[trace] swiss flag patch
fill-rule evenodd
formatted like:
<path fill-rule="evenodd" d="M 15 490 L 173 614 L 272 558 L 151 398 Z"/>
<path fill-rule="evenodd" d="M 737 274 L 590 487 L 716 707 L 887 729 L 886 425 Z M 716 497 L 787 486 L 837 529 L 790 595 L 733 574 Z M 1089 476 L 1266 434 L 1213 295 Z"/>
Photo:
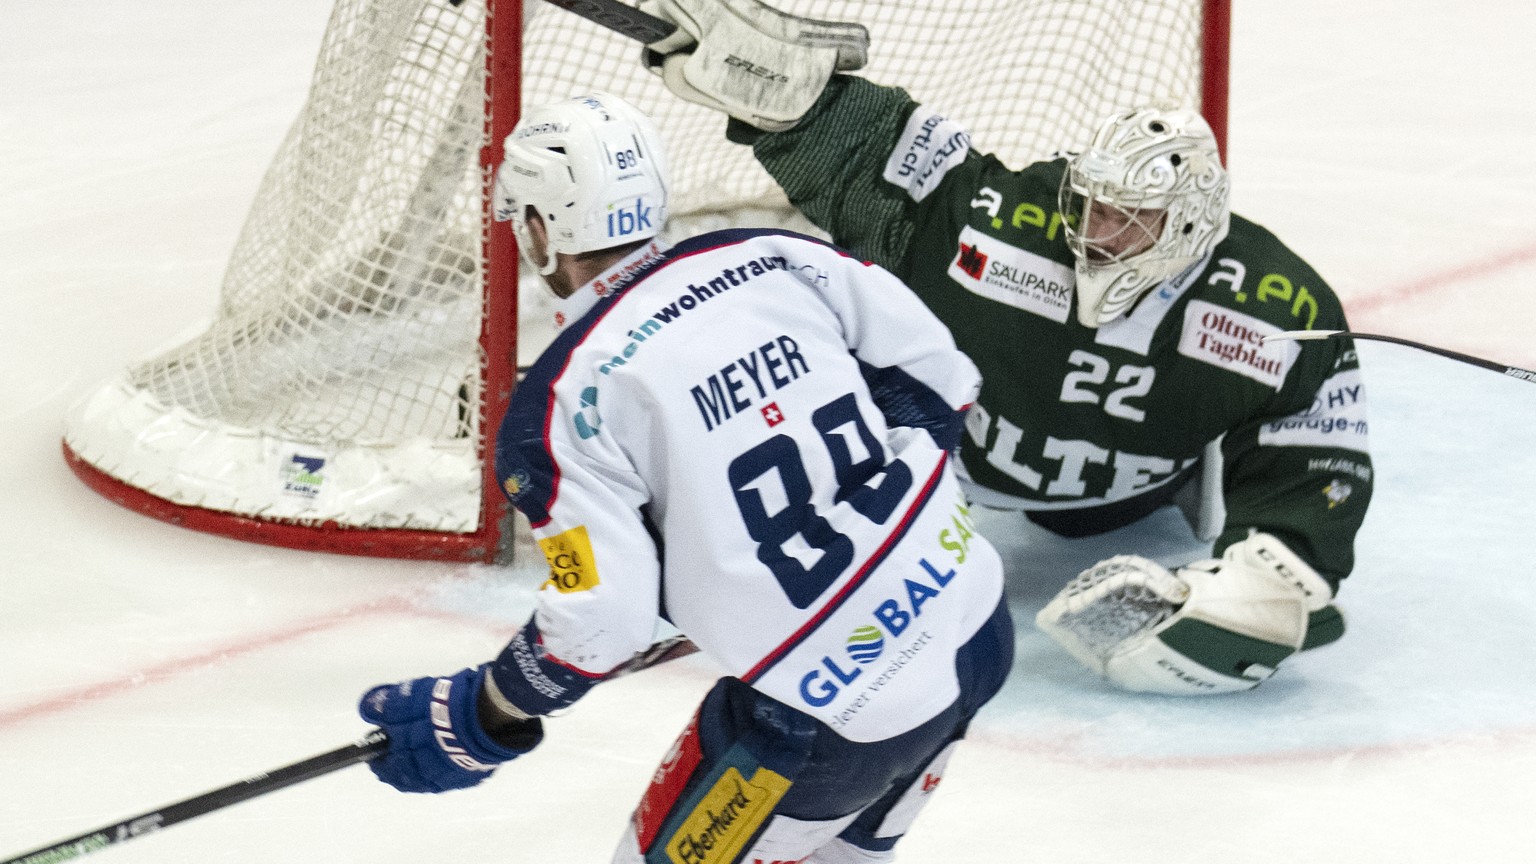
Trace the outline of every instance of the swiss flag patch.
<path fill-rule="evenodd" d="M 761 408 L 761 413 L 769 427 L 773 427 L 784 421 L 785 417 L 779 409 L 776 403 L 769 403 Z"/>

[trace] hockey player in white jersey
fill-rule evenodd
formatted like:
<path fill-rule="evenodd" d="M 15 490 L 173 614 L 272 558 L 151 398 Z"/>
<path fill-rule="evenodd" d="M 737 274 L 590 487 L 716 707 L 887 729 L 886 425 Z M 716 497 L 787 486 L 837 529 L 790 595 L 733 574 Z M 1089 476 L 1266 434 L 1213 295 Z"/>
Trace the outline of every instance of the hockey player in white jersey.
<path fill-rule="evenodd" d="M 371 765 L 380 778 L 402 790 L 435 792 L 474 785 L 542 739 L 541 717 L 572 704 L 605 674 L 650 645 L 660 619 L 682 631 L 725 671 L 656 773 L 614 855 L 619 862 L 888 861 L 977 709 L 999 690 L 1012 663 L 1013 635 L 996 551 L 974 531 L 949 461 L 980 376 L 937 319 L 892 274 L 811 238 L 777 231 L 717 231 L 668 247 L 657 236 L 666 215 L 666 168 L 662 146 L 648 119 L 619 98 L 599 93 L 530 111 L 508 139 L 497 186 L 497 219 L 511 219 L 522 249 L 561 300 L 565 326 L 515 393 L 497 442 L 497 472 L 506 494 L 528 519 L 551 568 L 533 616 L 493 661 L 455 674 L 376 687 L 362 697 L 361 714 L 389 732 L 390 750 Z"/>

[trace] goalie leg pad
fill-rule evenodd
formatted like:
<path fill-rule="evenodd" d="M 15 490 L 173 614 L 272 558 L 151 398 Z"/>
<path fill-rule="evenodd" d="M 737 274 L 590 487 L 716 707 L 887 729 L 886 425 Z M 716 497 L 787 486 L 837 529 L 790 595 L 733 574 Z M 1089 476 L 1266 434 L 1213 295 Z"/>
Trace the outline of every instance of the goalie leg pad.
<path fill-rule="evenodd" d="M 1140 638 L 1171 617 L 1189 597 L 1189 587 L 1156 561 L 1134 555 L 1122 555 L 1107 559 L 1082 572 L 1065 586 L 1036 616 L 1036 625 L 1083 665 L 1106 677 L 1108 662 L 1129 643 Z"/>
<path fill-rule="evenodd" d="M 1084 664 L 1124 689 L 1175 695 L 1217 694 L 1251 689 L 1272 675 L 1281 662 L 1306 645 L 1321 644 L 1342 634 L 1342 618 L 1318 614 L 1319 634 L 1308 643 L 1310 613 L 1326 606 L 1332 591 L 1325 580 L 1276 538 L 1261 532 L 1229 548 L 1221 559 L 1194 563 L 1171 575 L 1158 564 L 1136 556 L 1119 556 L 1087 570 L 1066 587 L 1037 617 L 1037 624 Z M 1154 589 L 1150 605 L 1163 604 L 1159 614 L 1142 614 L 1143 624 L 1135 628 L 1106 629 L 1104 620 L 1135 621 L 1126 613 L 1138 611 L 1138 604 L 1125 590 L 1129 584 Z M 1166 587 L 1170 579 L 1184 588 L 1184 595 Z"/>
<path fill-rule="evenodd" d="M 1300 650 L 1305 651 L 1335 642 L 1343 636 L 1346 629 L 1346 620 L 1341 610 L 1337 606 L 1329 605 L 1321 609 L 1310 613 L 1305 637 Z"/>
<path fill-rule="evenodd" d="M 1251 637 L 1193 618 L 1175 617 L 1164 629 L 1117 652 L 1106 661 L 1105 678 L 1128 690 L 1175 695 L 1210 695 L 1250 690 L 1273 675 L 1281 662 L 1296 651 L 1294 647 Z"/>

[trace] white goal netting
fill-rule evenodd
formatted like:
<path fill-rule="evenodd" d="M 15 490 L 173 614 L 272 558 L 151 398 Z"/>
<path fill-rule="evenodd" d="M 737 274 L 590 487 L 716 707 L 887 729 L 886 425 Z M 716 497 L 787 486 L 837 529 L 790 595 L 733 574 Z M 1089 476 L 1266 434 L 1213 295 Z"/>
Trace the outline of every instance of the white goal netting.
<path fill-rule="evenodd" d="M 486 254 L 484 217 L 482 195 L 498 142 L 488 140 L 490 113 L 517 111 L 517 93 L 492 81 L 495 100 L 486 98 L 487 19 L 524 20 L 520 102 L 528 106 L 598 88 L 621 94 L 654 115 L 674 157 L 673 237 L 728 224 L 790 224 L 805 230 L 747 149 L 724 141 L 724 116 L 674 98 L 638 64 L 639 44 L 539 0 L 337 0 L 317 61 L 310 95 L 261 185 L 224 277 L 213 319 L 202 334 L 128 369 L 82 403 L 68 421 L 65 444 L 78 471 L 179 507 L 290 525 L 459 533 L 482 531 L 487 393 L 511 387 L 486 382 L 514 359 L 488 354 L 491 335 L 518 323 L 486 319 L 486 277 L 515 265 Z M 1206 2 L 1187 0 L 876 0 L 869 2 L 778 0 L 772 4 L 795 15 L 860 21 L 872 32 L 869 79 L 901 86 L 970 128 L 976 146 L 1016 165 L 1082 143 L 1098 118 L 1116 107 L 1157 97 L 1200 104 Z M 523 361 L 545 344 L 539 311 L 545 294 L 525 290 Z"/>
<path fill-rule="evenodd" d="M 897 85 L 966 126 L 977 148 L 1015 166 L 1085 144 L 1098 121 L 1114 110 L 1156 98 L 1200 106 L 1206 72 L 1203 37 L 1208 4 L 1199 0 L 768 0 L 771 5 L 787 13 L 820 19 L 858 21 L 870 31 L 869 64 L 856 74 L 882 84 Z M 672 239 L 727 225 L 776 226 L 826 236 L 799 217 L 747 148 L 725 141 L 723 114 L 673 97 L 657 77 L 641 70 L 637 43 L 546 3 L 532 3 L 525 33 L 522 105 L 531 106 L 601 88 L 625 97 L 655 118 L 672 154 Z M 545 293 L 524 291 L 523 357 L 531 358 L 546 340 L 545 313 L 554 303 Z"/>

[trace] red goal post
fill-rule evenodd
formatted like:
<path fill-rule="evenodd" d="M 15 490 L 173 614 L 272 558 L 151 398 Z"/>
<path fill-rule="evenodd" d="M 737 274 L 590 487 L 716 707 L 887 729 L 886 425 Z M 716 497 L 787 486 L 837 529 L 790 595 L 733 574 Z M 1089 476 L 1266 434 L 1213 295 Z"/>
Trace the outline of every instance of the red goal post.
<path fill-rule="evenodd" d="M 91 488 L 125 507 L 190 528 L 273 545 L 353 554 L 446 560 L 495 561 L 509 543 L 510 511 L 496 484 L 491 459 L 497 427 L 513 388 L 518 355 L 530 360 L 548 337 L 540 320 L 544 294 L 520 279 L 509 227 L 489 220 L 487 199 L 503 141 L 521 107 L 600 88 L 626 97 L 654 116 L 674 158 L 672 238 L 728 224 L 802 224 L 746 149 L 724 142 L 722 116 L 673 97 L 638 65 L 638 45 L 581 17 L 533 0 L 337 0 L 319 52 L 309 97 L 255 195 L 205 332 L 137 364 L 81 400 L 67 420 L 63 452 L 72 469 Z M 1136 102 L 1165 98 L 1199 106 L 1225 145 L 1230 0 L 770 0 L 777 9 L 810 17 L 860 21 L 871 31 L 870 65 L 858 74 L 902 87 L 970 128 L 977 147 L 1016 165 L 1082 144 L 1101 115 Z"/>

